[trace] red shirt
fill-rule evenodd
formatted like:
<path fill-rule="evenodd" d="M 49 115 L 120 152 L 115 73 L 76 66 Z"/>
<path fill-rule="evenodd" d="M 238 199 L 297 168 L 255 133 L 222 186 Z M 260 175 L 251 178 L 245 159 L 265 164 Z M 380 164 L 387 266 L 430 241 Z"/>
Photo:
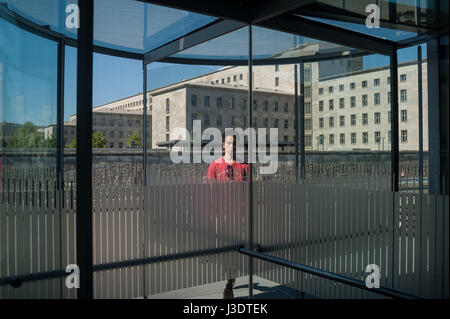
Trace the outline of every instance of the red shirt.
<path fill-rule="evenodd" d="M 248 172 L 248 164 L 236 162 L 232 164 L 228 164 L 225 162 L 223 157 L 222 157 L 210 163 L 206 177 L 209 179 L 214 179 L 222 181 L 242 181 L 247 180 Z"/>

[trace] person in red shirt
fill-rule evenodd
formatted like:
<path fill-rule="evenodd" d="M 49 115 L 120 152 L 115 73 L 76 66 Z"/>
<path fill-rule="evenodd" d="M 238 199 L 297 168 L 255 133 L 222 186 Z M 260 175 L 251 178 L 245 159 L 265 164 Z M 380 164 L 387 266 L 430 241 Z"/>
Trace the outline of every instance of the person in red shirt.
<path fill-rule="evenodd" d="M 225 155 L 222 157 L 212 162 L 209 166 L 207 173 L 207 178 L 210 179 L 222 181 L 246 181 L 248 174 L 248 164 L 244 163 L 240 163 L 236 161 L 236 137 L 233 135 L 228 135 L 223 139 L 222 146 L 225 151 Z"/>
<path fill-rule="evenodd" d="M 222 142 L 222 146 L 225 152 L 225 155 L 214 161 L 209 165 L 206 177 L 211 180 L 226 181 L 243 181 L 247 180 L 248 172 L 248 164 L 244 163 L 240 163 L 236 161 L 236 137 L 233 135 L 225 135 Z M 235 278 L 232 278 L 232 265 L 225 265 L 225 269 L 229 269 L 229 273 L 225 272 L 227 280 L 226 286 L 223 293 L 224 299 L 234 299 L 233 287 L 235 283 Z M 228 203 L 224 202 L 225 206 Z"/>

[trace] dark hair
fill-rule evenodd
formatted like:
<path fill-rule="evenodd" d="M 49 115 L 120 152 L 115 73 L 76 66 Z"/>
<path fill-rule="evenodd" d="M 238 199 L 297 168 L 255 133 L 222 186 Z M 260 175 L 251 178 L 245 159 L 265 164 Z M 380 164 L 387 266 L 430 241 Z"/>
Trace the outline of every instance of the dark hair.
<path fill-rule="evenodd" d="M 222 143 L 226 143 L 225 142 L 226 137 L 231 136 L 235 137 L 234 138 L 235 143 L 236 141 L 236 137 L 233 133 L 229 132 L 222 134 Z"/>

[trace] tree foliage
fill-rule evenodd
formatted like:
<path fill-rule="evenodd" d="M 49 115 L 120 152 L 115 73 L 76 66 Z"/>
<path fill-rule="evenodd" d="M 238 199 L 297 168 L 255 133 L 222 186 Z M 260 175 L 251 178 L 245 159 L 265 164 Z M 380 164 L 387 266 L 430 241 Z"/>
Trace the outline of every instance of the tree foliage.
<path fill-rule="evenodd" d="M 107 146 L 107 142 L 106 138 L 101 131 L 96 131 L 98 132 L 94 132 L 92 136 L 92 147 L 95 148 L 106 148 Z M 66 147 L 71 148 L 76 148 L 77 144 L 77 143 L 76 139 L 72 139 L 70 143 L 66 145 Z"/>
<path fill-rule="evenodd" d="M 11 138 L 7 146 L 11 148 L 16 148 L 23 147 L 27 148 L 44 147 L 45 145 L 43 137 L 39 133 L 34 125 L 30 122 L 26 122 L 23 126 L 19 128 L 15 135 Z"/>
<path fill-rule="evenodd" d="M 142 147 L 142 142 L 140 137 L 137 131 L 135 131 L 135 133 L 128 138 L 127 142 L 127 146 L 131 148 L 140 147 Z"/>

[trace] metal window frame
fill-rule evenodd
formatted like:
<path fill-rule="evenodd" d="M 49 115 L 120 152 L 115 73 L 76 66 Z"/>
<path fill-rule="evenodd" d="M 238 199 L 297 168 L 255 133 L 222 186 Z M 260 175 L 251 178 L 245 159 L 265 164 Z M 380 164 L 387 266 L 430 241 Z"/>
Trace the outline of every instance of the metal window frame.
<path fill-rule="evenodd" d="M 361 56 L 374 53 L 390 56 L 391 85 L 391 155 L 393 182 L 393 191 L 398 191 L 398 73 L 397 50 L 429 41 L 431 35 L 421 35 L 415 38 L 397 42 L 388 41 L 320 23 L 308 21 L 300 17 L 286 16 L 277 16 L 260 22 L 256 25 L 304 36 L 311 36 L 317 39 L 353 47 L 357 46 L 361 50 L 347 53 L 320 54 L 315 56 L 285 59 L 268 59 L 257 61 L 252 59 L 252 25 L 225 20 L 216 21 L 191 33 L 144 54 L 139 54 L 93 45 L 93 2 L 88 0 L 79 0 L 81 24 L 77 40 L 38 25 L 9 10 L 5 4 L 0 4 L 0 17 L 21 28 L 42 37 L 58 42 L 58 118 L 58 162 L 59 186 L 61 190 L 63 165 L 62 156 L 64 88 L 64 49 L 65 45 L 78 47 L 78 63 L 77 118 L 84 124 L 77 129 L 77 139 L 87 143 L 77 143 L 77 197 L 86 199 L 77 206 L 77 252 L 78 264 L 83 271 L 80 277 L 82 286 L 77 297 L 90 299 L 93 295 L 92 244 L 92 237 L 80 235 L 92 230 L 92 183 L 91 179 L 92 163 L 92 108 L 86 106 L 92 106 L 92 57 L 94 52 L 133 59 L 142 60 L 144 68 L 143 73 L 146 79 L 146 64 L 159 60 L 175 63 L 208 64 L 211 60 L 181 59 L 168 57 L 175 53 L 245 26 L 249 27 L 249 61 L 217 60 L 211 62 L 218 64 L 242 65 L 248 63 L 250 75 L 253 65 L 287 64 L 308 62 L 352 56 Z M 249 77 L 249 100 L 252 100 L 252 77 Z M 249 245 L 252 250 L 252 226 L 249 230 Z M 144 108 L 146 112 L 146 82 L 144 82 Z M 248 119 L 249 127 L 251 127 L 252 109 L 250 106 Z M 144 113 L 144 142 L 146 141 L 146 117 Z M 249 200 L 250 226 L 251 224 L 252 200 Z M 146 164 L 146 142 L 144 143 L 144 169 Z M 299 135 L 304 136 L 304 122 L 299 125 L 303 130 Z M 249 196 L 252 196 L 251 178 L 249 188 Z M 308 22 L 308 29 L 304 28 L 306 21 Z M 182 41 L 186 41 L 184 45 L 180 45 Z M 303 137 L 301 143 L 305 144 Z M 304 145 L 300 147 L 304 150 Z"/>

